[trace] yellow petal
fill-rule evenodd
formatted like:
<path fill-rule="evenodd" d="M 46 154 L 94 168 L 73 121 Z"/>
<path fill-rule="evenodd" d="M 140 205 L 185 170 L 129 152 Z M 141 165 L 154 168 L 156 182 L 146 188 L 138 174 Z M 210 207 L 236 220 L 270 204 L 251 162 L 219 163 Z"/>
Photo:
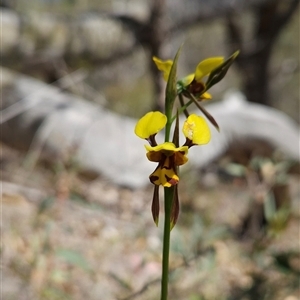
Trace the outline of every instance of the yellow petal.
<path fill-rule="evenodd" d="M 151 182 L 156 185 L 161 185 L 165 187 L 170 187 L 177 184 L 179 182 L 179 178 L 175 172 L 171 163 L 170 157 L 167 157 L 164 162 L 162 166 L 158 166 L 154 172 L 149 176 Z"/>
<path fill-rule="evenodd" d="M 191 114 L 186 120 L 184 123 L 183 128 L 183 132 L 187 139 L 191 140 L 193 144 L 199 145 L 206 144 L 210 141 L 211 136 L 210 134 L 210 130 L 204 118 L 196 115 L 195 114 Z"/>
<path fill-rule="evenodd" d="M 143 139 L 148 139 L 150 136 L 155 134 L 165 127 L 167 121 L 167 117 L 159 111 L 154 111 L 156 112 L 150 111 L 152 112 L 149 112 L 140 119 L 137 123 L 135 127 L 135 134 L 139 137 Z"/>
<path fill-rule="evenodd" d="M 176 147 L 174 143 L 170 142 L 165 142 L 163 143 L 153 147 L 148 145 L 145 145 L 146 150 L 149 151 L 162 152 L 160 151 L 165 150 L 166 153 L 170 152 L 170 154 L 173 154 L 176 149 Z"/>
<path fill-rule="evenodd" d="M 163 77 L 166 82 L 168 81 L 169 74 L 172 66 L 173 65 L 173 61 L 171 60 L 163 61 L 158 58 L 154 56 L 152 58 L 158 69 L 159 70 L 163 72 Z"/>
<path fill-rule="evenodd" d="M 158 157 L 156 156 L 153 155 L 155 154 L 151 154 L 149 153 L 155 152 L 162 153 L 166 156 L 169 156 L 174 154 L 174 152 L 183 152 L 183 155 L 186 155 L 188 152 L 188 147 L 186 146 L 176 147 L 174 143 L 170 142 L 165 142 L 163 143 L 153 147 L 148 145 L 145 145 L 146 150 L 148 151 L 147 156 L 149 160 L 157 162 L 159 160 L 154 160 Z M 149 157 L 150 155 L 151 159 Z"/>
<path fill-rule="evenodd" d="M 196 74 L 191 74 L 187 76 L 186 76 L 180 80 L 185 87 L 192 83 L 193 79 L 194 81 L 195 75 Z"/>
<path fill-rule="evenodd" d="M 206 92 L 204 93 L 200 96 L 201 101 L 202 100 L 211 100 L 212 99 L 212 95 L 210 93 Z"/>
<path fill-rule="evenodd" d="M 216 68 L 224 62 L 224 57 L 211 57 L 213 58 L 209 58 L 202 61 L 197 65 L 195 73 L 195 80 L 198 81 L 202 79 L 202 78 L 210 73 Z"/>

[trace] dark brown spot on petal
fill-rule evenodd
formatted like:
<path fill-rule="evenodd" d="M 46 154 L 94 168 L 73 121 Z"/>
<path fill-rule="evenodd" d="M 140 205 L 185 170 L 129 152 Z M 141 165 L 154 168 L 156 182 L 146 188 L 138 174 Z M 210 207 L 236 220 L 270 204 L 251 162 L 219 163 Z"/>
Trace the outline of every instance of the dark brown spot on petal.
<path fill-rule="evenodd" d="M 150 175 L 149 178 L 151 183 L 155 184 L 156 181 L 159 180 L 159 177 L 154 175 Z"/>
<path fill-rule="evenodd" d="M 171 166 L 167 166 L 165 165 L 161 168 L 164 169 L 169 170 L 173 168 Z"/>

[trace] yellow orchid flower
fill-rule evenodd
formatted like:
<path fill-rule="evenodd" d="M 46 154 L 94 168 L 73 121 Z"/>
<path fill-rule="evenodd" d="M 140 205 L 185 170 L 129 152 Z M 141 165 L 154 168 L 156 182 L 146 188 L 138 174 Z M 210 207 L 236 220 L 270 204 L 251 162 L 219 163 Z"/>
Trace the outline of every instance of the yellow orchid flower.
<path fill-rule="evenodd" d="M 212 98 L 211 94 L 207 92 L 203 92 L 205 89 L 205 84 L 202 79 L 207 76 L 215 69 L 219 66 L 223 64 L 224 60 L 224 57 L 213 57 L 204 60 L 199 63 L 196 68 L 194 73 L 188 75 L 178 81 L 179 84 L 185 88 L 191 93 L 195 95 L 200 99 L 208 100 Z M 163 72 L 164 81 L 168 81 L 169 74 L 173 63 L 173 61 L 171 60 L 164 61 L 154 56 L 153 60 L 159 70 Z"/>
<path fill-rule="evenodd" d="M 149 177 L 151 183 L 154 184 L 154 192 L 152 204 L 152 213 L 155 224 L 158 225 L 159 207 L 159 195 L 158 188 L 160 185 L 167 188 L 178 185 L 179 180 L 178 171 L 178 167 L 185 164 L 188 160 L 188 149 L 194 145 L 200 145 L 208 143 L 210 139 L 210 130 L 204 118 L 193 114 L 188 117 L 184 123 L 182 130 L 186 138 L 186 142 L 183 146 L 177 147 L 173 142 L 165 142 L 158 145 L 155 139 L 156 134 L 165 127 L 167 121 L 167 117 L 159 111 L 149 112 L 138 121 L 135 127 L 135 134 L 139 137 L 148 141 L 150 145 L 145 145 L 146 151 L 147 151 L 146 155 L 149 161 L 156 162 L 159 164 L 154 171 Z M 178 191 L 176 187 L 175 194 L 176 214 L 174 211 L 174 216 L 178 216 L 179 203 L 178 202 Z M 174 217 L 174 222 L 173 226 L 176 222 L 177 217 Z"/>
<path fill-rule="evenodd" d="M 156 185 L 161 185 L 165 187 L 170 187 L 177 184 L 179 180 L 177 173 L 177 167 L 184 164 L 188 161 L 187 154 L 190 147 L 194 145 L 199 145 L 208 143 L 210 139 L 210 130 L 204 118 L 193 114 L 188 117 L 183 126 L 183 132 L 186 138 L 186 143 L 180 147 L 176 147 L 174 143 L 167 142 L 157 145 L 155 138 L 156 134 L 165 127 L 166 123 L 167 117 L 159 111 L 149 112 L 138 121 L 135 128 L 135 134 L 139 137 L 148 141 L 150 145 L 145 145 L 148 160 L 154 162 L 159 162 L 158 166 L 153 173 L 149 177 L 151 182 Z"/>

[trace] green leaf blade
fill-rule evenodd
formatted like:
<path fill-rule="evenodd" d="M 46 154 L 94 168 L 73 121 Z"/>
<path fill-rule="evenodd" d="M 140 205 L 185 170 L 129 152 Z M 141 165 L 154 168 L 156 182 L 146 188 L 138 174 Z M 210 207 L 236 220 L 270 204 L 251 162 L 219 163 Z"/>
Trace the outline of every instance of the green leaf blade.
<path fill-rule="evenodd" d="M 181 45 L 178 50 L 173 61 L 173 64 L 171 68 L 166 88 L 165 110 L 167 117 L 169 113 L 171 117 L 174 102 L 175 101 L 177 94 L 177 66 L 182 47 L 182 45 Z"/>

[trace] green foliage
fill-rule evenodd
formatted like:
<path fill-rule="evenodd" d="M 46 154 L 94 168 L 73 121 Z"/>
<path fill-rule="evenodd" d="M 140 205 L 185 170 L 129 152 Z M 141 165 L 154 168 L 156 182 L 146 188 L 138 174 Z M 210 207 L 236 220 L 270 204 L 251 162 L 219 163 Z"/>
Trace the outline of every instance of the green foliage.
<path fill-rule="evenodd" d="M 90 266 L 86 260 L 83 255 L 78 252 L 74 250 L 66 249 L 58 249 L 56 252 L 56 256 L 62 259 L 69 264 L 80 268 L 84 270 L 85 271 L 91 271 L 91 267 Z"/>

